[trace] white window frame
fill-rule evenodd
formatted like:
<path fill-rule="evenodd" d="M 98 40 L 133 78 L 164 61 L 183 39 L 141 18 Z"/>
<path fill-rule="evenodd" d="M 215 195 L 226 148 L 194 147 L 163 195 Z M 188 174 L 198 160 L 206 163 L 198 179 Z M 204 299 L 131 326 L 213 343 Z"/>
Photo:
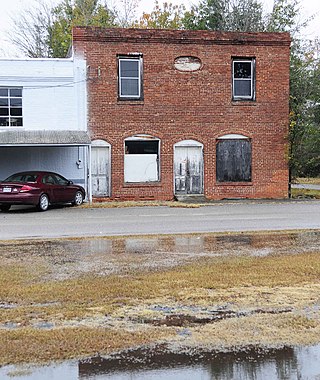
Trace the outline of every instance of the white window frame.
<path fill-rule="evenodd" d="M 8 116 L 0 115 L 0 118 L 7 118 L 9 121 L 9 125 L 5 125 L 5 126 L 0 125 L 0 128 L 23 128 L 23 89 L 24 88 L 20 87 L 1 86 L 0 89 L 5 89 L 9 92 L 7 96 L 0 96 L 1 99 L 8 99 L 8 107 L 4 107 L 0 106 L 2 108 L 8 108 Z M 17 107 L 11 106 L 11 99 L 21 99 L 21 107 Z M 21 116 L 17 116 L 11 115 L 11 109 L 13 108 L 21 108 Z M 11 96 L 10 91 L 11 90 L 21 90 L 21 97 L 15 96 Z M 12 119 L 20 119 L 22 125 L 12 125 Z"/>
<path fill-rule="evenodd" d="M 234 58 L 232 61 L 232 81 L 233 79 L 232 86 L 232 98 L 235 100 L 242 100 L 240 99 L 249 100 L 254 100 L 255 96 L 254 88 L 255 70 L 255 60 L 253 59 L 248 59 Z M 251 78 L 235 78 L 235 64 L 237 63 L 250 63 L 251 67 Z M 242 81 L 250 81 L 250 95 L 235 95 L 235 84 L 236 80 L 237 82 Z"/>
<path fill-rule="evenodd" d="M 141 99 L 142 97 L 142 87 L 141 89 L 142 80 L 141 75 L 142 77 L 142 57 L 130 57 L 120 56 L 118 59 L 118 73 L 119 99 Z M 125 77 L 121 76 L 121 63 L 124 62 L 138 62 L 138 77 Z M 127 95 L 122 94 L 122 90 L 121 85 L 122 79 L 128 79 L 132 80 L 133 79 L 138 80 L 138 93 L 137 95 L 133 94 Z"/>
<path fill-rule="evenodd" d="M 160 157 L 161 141 L 159 138 L 149 135 L 142 134 L 138 134 L 127 138 L 124 141 L 124 181 L 126 184 L 135 183 L 155 183 L 160 182 Z M 141 142 L 156 141 L 158 149 L 157 153 L 156 162 L 156 177 L 151 180 L 137 180 L 139 179 L 130 180 L 129 177 L 131 177 L 129 172 L 126 166 L 126 160 L 130 160 L 130 156 L 134 157 L 143 156 L 147 157 L 149 154 L 143 153 L 145 154 L 130 154 L 126 152 L 126 143 L 131 141 L 137 141 Z M 151 153 L 150 156 L 156 155 Z"/>

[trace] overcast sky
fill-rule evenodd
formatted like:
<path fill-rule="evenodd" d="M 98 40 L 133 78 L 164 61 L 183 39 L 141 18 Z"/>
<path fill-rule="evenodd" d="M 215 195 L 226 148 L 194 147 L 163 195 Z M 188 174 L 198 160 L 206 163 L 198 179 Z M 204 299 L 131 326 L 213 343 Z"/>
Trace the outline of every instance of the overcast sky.
<path fill-rule="evenodd" d="M 10 28 L 12 22 L 10 18 L 24 8 L 28 8 L 37 2 L 37 0 L 0 0 L 1 7 L 0 18 L 0 56 L 7 57 L 17 56 L 17 52 L 8 42 L 7 32 Z M 308 28 L 305 33 L 305 38 L 312 38 L 320 36 L 320 0 L 300 0 L 300 3 L 302 11 L 301 18 L 305 19 L 315 14 L 315 17 Z M 138 17 L 144 12 L 142 11 L 149 12 L 153 9 L 154 4 L 154 0 L 140 0 L 140 4 L 139 11 L 137 15 Z M 192 4 L 197 3 L 197 0 L 166 0 L 169 2 L 176 4 L 184 4 L 188 7 Z M 268 10 L 270 11 L 274 0 L 263 0 Z M 55 4 L 60 2 L 62 0 L 43 0 L 50 4 Z M 165 1 L 159 0 L 159 3 L 161 4 Z"/>

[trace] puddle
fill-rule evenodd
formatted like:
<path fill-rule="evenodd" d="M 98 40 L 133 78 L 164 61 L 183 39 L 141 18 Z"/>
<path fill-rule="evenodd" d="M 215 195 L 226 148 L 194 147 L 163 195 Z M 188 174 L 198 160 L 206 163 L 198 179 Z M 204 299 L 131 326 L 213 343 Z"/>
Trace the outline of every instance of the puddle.
<path fill-rule="evenodd" d="M 125 276 L 134 272 L 160 270 L 192 262 L 200 258 L 218 258 L 228 256 L 241 256 L 291 255 L 312 252 L 320 252 L 320 231 L 292 233 L 220 235 L 168 236 L 115 238 L 70 239 L 45 241 L 0 242 L 0 260 L 3 265 L 7 264 L 26 266 L 37 280 L 63 280 L 87 274 L 109 275 L 114 274 Z M 66 362 L 45 367 L 11 366 L 0 367 L 0 379 L 36 380 L 75 379 L 151 380 L 155 379 L 194 380 L 200 379 L 239 380 L 264 380 L 283 379 L 320 380 L 320 345 L 318 346 L 278 350 L 267 353 L 251 351 L 246 353 L 232 354 L 219 354 L 205 353 L 193 356 L 142 351 L 123 356 L 106 359 L 97 358 L 79 362 Z M 68 320 L 57 327 L 89 326 L 104 328 L 132 327 L 145 323 L 148 329 L 165 325 L 177 328 L 177 335 L 187 340 L 193 327 L 213 323 L 218 324 L 224 320 L 258 314 L 275 314 L 290 313 L 295 311 L 291 304 L 286 304 L 288 295 L 283 293 L 285 289 L 279 287 L 273 290 L 274 294 L 263 293 L 264 289 L 258 294 L 263 304 L 246 305 L 240 309 L 235 307 L 226 294 L 224 295 L 228 301 L 203 307 L 199 305 L 184 305 L 173 301 L 169 303 L 156 300 L 144 305 L 124 306 L 113 319 L 107 315 L 89 316 L 87 320 Z M 29 305 L 0 301 L 0 309 L 3 313 L 24 306 L 35 312 L 35 317 L 30 319 L 30 327 L 39 330 L 50 330 L 56 327 L 54 322 L 37 315 L 37 309 L 55 306 L 59 307 L 59 302 L 35 303 Z M 313 318 L 319 311 L 318 290 L 316 286 L 313 291 L 314 302 L 301 311 L 303 316 Z M 19 323 L 7 321 L 0 329 L 13 330 L 21 328 Z M 277 307 L 272 307 L 272 302 L 280 292 L 283 297 L 279 302 L 274 301 Z M 215 289 L 203 289 L 205 298 Z M 236 293 L 238 297 L 247 297 L 245 293 Z"/>
<path fill-rule="evenodd" d="M 0 378 L 4 380 L 10 379 L 27 380 L 41 380 L 45 379 L 56 380 L 66 379 L 71 380 L 81 379 L 92 380 L 106 379 L 119 380 L 256 380 L 315 380 L 320 378 L 320 345 L 307 347 L 287 348 L 265 352 L 261 350 L 251 350 L 235 353 L 203 353 L 193 356 L 180 353 L 165 353 L 163 349 L 156 349 L 152 351 L 144 350 L 133 351 L 105 358 L 98 357 L 77 362 L 67 362 L 60 364 L 42 367 L 20 366 L 7 366 L 0 368 Z"/>
<path fill-rule="evenodd" d="M 99 275 L 126 274 L 130 271 L 156 270 L 163 269 L 189 263 L 201 257 L 214 257 L 242 255 L 256 256 L 261 257 L 274 254 L 293 254 L 319 250 L 320 242 L 320 232 L 316 231 L 285 234 L 278 233 L 272 234 L 258 234 L 208 235 L 146 237 L 71 239 L 40 241 L 30 241 L 4 242 L 0 243 L 0 259 L 3 264 L 15 263 L 28 264 L 32 267 L 39 264 L 46 268 L 46 280 L 51 279 L 63 280 L 91 272 Z M 0 303 L 0 309 L 14 307 L 15 305 Z"/>

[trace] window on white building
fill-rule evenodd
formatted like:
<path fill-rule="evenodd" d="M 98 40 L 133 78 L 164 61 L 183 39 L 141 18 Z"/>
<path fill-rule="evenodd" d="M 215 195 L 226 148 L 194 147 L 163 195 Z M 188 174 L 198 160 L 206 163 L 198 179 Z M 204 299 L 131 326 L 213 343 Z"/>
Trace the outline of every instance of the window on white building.
<path fill-rule="evenodd" d="M 0 87 L 0 127 L 23 127 L 22 106 L 22 88 L 8 88 Z"/>
<path fill-rule="evenodd" d="M 142 93 L 142 56 L 137 57 L 131 56 L 125 56 L 123 57 L 119 57 L 119 70 L 118 75 L 119 99 L 123 100 L 129 99 L 140 100 L 143 98 Z"/>
<path fill-rule="evenodd" d="M 255 72 L 255 59 L 234 59 L 233 62 L 233 100 L 254 100 L 255 96 L 254 86 Z"/>

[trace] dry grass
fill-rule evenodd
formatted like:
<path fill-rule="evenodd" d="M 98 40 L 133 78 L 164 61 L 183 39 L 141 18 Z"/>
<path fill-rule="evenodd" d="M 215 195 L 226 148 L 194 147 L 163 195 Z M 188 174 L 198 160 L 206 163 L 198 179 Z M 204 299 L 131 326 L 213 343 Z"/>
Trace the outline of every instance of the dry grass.
<path fill-rule="evenodd" d="M 299 254 L 275 254 L 265 257 L 235 256 L 215 257 L 197 257 L 193 263 L 168 269 L 144 271 L 130 269 L 130 261 L 126 271 L 118 275 L 98 275 L 92 272 L 63 280 L 48 280 L 46 267 L 36 260 L 16 257 L 4 262 L 0 268 L 0 300 L 2 304 L 0 319 L 0 364 L 35 361 L 45 361 L 88 356 L 98 352 L 104 354 L 120 349 L 154 342 L 163 341 L 177 347 L 190 346 L 231 347 L 235 345 L 258 344 L 274 345 L 318 342 L 320 331 L 320 312 L 315 306 L 319 304 L 320 282 L 320 251 Z M 154 326 L 143 322 L 149 319 L 165 317 L 163 311 L 155 311 L 154 305 L 173 308 L 178 313 L 195 313 L 212 308 L 227 308 L 236 312 L 245 311 L 246 315 L 241 318 L 233 318 L 200 326 L 188 326 L 192 336 L 181 338 L 178 327 Z M 277 315 L 277 310 L 286 308 L 292 311 Z M 255 314 L 257 309 L 264 310 L 263 314 Z"/>
<path fill-rule="evenodd" d="M 201 204 L 190 203 L 174 201 L 106 201 L 108 202 L 103 202 L 85 203 L 80 207 L 85 208 L 121 208 L 132 207 L 161 206 L 173 207 L 182 208 L 197 208 L 201 207 Z"/>
<path fill-rule="evenodd" d="M 297 198 L 307 198 L 320 199 L 320 190 L 308 189 L 304 189 L 292 188 L 291 190 L 291 194 L 292 198 L 296 199 Z"/>
<path fill-rule="evenodd" d="M 79 358 L 90 355 L 93 356 L 98 352 L 110 353 L 121 349 L 125 349 L 137 345 L 144 345 L 150 343 L 155 340 L 162 338 L 164 334 L 159 330 L 150 331 L 146 332 L 117 330 L 113 331 L 109 329 L 99 328 L 79 328 L 57 329 L 46 331 L 36 330 L 29 328 L 16 331 L 0 331 L 0 353 L 1 363 L 32 362 L 36 361 L 47 362 L 64 358 Z"/>

